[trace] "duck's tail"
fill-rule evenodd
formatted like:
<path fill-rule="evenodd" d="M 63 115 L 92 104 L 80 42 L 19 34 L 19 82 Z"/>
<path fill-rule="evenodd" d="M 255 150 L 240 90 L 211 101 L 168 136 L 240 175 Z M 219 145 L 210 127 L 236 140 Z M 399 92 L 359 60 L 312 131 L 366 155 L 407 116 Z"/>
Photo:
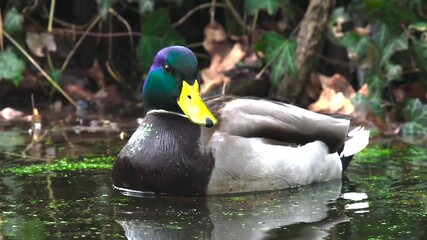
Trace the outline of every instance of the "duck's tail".
<path fill-rule="evenodd" d="M 342 162 L 343 167 L 343 171 L 345 171 L 353 157 L 353 155 L 359 152 L 365 148 L 368 145 L 369 141 L 369 137 L 370 131 L 365 129 L 365 128 L 360 126 L 355 128 L 348 133 L 348 137 L 344 144 L 343 149 L 340 153 L 340 157 Z"/>

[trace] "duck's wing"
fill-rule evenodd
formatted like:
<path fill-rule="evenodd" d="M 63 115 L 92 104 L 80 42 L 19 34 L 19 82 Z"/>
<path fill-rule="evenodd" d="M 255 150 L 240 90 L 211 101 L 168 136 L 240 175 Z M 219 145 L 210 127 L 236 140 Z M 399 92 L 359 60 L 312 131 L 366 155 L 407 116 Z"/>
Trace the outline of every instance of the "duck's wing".
<path fill-rule="evenodd" d="M 288 104 L 266 100 L 243 98 L 221 98 L 208 101 L 207 104 L 219 120 L 219 123 L 214 130 L 218 131 L 225 132 L 231 135 L 246 137 L 258 137 L 275 140 L 288 143 L 304 144 L 318 140 L 320 140 L 327 145 L 331 153 L 336 152 L 342 147 L 346 139 L 349 128 L 350 121 L 345 119 L 339 119 L 316 113 Z"/>

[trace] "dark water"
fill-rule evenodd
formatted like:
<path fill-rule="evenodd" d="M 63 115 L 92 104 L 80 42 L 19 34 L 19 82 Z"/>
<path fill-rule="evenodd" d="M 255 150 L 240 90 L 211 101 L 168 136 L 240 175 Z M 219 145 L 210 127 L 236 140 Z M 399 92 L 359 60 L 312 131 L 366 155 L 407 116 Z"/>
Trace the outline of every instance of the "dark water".
<path fill-rule="evenodd" d="M 63 124 L 59 121 L 48 126 L 49 130 L 38 144 L 30 145 L 31 137 L 28 133 L 29 123 L 9 124 L 0 125 L 0 238 L 7 239 L 219 239 L 403 239 L 427 239 L 427 151 L 425 147 L 410 147 L 389 141 L 375 142 L 353 161 L 343 181 L 335 181 L 274 192 L 203 198 L 177 197 L 148 197 L 140 198 L 124 196 L 112 188 L 110 170 L 111 160 L 92 161 L 101 156 L 114 156 L 125 142 L 119 136 L 122 129 L 132 131 L 137 125 L 135 119 L 121 120 L 108 117 L 111 121 L 121 122 L 117 127 L 104 122 L 107 127 L 74 129 L 68 126 L 77 124 L 73 121 Z M 32 168 L 19 172 L 11 172 L 10 169 L 30 165 L 45 166 L 37 169 Z M 64 164 L 55 159 L 66 157 Z M 89 125 L 89 120 L 83 120 L 83 126 Z M 23 157 L 23 152 L 32 158 Z M 51 166 L 63 166 L 58 169 Z M 100 117 L 94 117 L 102 122 Z"/>

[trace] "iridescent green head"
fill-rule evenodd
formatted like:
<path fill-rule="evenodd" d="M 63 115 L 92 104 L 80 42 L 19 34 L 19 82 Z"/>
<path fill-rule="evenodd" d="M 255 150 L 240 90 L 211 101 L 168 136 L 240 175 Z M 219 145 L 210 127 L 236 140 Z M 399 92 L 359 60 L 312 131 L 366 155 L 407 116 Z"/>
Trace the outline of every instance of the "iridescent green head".
<path fill-rule="evenodd" d="M 150 110 L 153 109 L 160 109 L 182 113 L 182 112 L 193 122 L 197 124 L 210 127 L 214 125 L 218 122 L 200 98 L 199 85 L 197 78 L 198 74 L 197 58 L 192 51 L 185 47 L 179 46 L 172 46 L 162 49 L 157 53 L 143 86 L 142 95 L 145 107 Z"/>

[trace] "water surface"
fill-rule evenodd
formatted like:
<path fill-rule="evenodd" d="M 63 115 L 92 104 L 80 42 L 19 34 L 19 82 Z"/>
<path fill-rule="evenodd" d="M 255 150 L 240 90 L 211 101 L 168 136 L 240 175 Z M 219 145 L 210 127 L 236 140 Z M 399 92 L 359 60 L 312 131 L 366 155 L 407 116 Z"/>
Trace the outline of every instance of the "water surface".
<path fill-rule="evenodd" d="M 356 157 L 342 181 L 335 181 L 279 191 L 202 198 L 180 197 L 125 197 L 112 187 L 110 167 L 114 157 L 127 140 L 120 140 L 120 131 L 130 132 L 138 126 L 134 118 L 119 118 L 114 116 L 96 115 L 77 121 L 63 117 L 45 125 L 49 132 L 45 132 L 40 143 L 30 145 L 32 137 L 28 133 L 31 123 L 0 124 L 0 237 L 6 239 L 299 239 L 427 239 L 427 151 L 425 146 L 409 146 L 390 140 L 373 142 L 368 149 Z"/>

